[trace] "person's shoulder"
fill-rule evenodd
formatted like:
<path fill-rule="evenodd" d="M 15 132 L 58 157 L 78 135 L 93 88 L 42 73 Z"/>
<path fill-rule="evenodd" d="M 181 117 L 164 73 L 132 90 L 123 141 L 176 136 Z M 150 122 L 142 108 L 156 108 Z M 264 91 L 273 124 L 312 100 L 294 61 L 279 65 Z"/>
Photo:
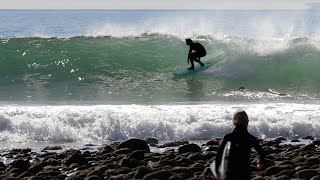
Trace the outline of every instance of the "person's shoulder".
<path fill-rule="evenodd" d="M 249 133 L 248 133 L 251 140 L 258 141 L 258 138 L 255 136 Z"/>
<path fill-rule="evenodd" d="M 223 138 L 223 139 L 227 140 L 225 139 L 231 139 L 232 135 L 232 133 L 227 133 L 229 134 L 225 134 Z"/>
<path fill-rule="evenodd" d="M 197 42 L 196 46 L 203 47 L 204 49 L 204 47 L 201 43 Z"/>

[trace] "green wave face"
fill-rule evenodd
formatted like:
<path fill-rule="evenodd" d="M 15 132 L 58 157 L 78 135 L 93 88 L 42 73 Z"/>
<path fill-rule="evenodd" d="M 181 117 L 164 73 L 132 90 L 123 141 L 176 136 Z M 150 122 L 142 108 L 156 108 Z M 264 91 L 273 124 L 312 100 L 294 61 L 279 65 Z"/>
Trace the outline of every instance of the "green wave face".
<path fill-rule="evenodd" d="M 290 94 L 293 99 L 299 97 L 318 98 L 320 91 L 320 72 L 318 68 L 320 64 L 319 42 L 315 40 L 302 38 L 286 40 L 267 40 L 246 39 L 234 37 L 199 37 L 193 38 L 204 45 L 208 53 L 202 60 L 206 63 L 215 64 L 210 69 L 191 76 L 177 77 L 171 74 L 174 69 L 180 67 L 188 67 L 187 60 L 188 47 L 182 39 L 171 36 L 153 34 L 149 35 L 145 34 L 137 37 L 125 37 L 121 38 L 109 37 L 75 37 L 66 39 L 54 38 L 13 38 L 0 40 L 0 100 L 4 101 L 11 100 L 23 101 L 27 100 L 34 101 L 80 101 L 127 102 L 131 103 L 148 102 L 184 102 L 222 100 L 233 100 L 238 99 L 242 100 L 268 98 L 264 95 L 256 95 L 271 87 Z M 251 93 L 244 94 L 239 97 L 229 96 L 241 86 L 245 86 Z"/>

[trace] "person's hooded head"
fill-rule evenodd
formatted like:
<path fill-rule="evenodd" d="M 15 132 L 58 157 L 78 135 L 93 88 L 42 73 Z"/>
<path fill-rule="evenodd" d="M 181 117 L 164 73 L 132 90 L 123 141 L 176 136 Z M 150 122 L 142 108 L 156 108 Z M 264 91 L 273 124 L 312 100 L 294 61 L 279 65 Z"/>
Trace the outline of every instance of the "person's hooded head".
<path fill-rule="evenodd" d="M 233 119 L 233 125 L 237 127 L 238 126 L 246 126 L 247 128 L 249 121 L 249 119 L 247 114 L 244 110 L 240 109 L 238 109 L 238 110 L 234 112 Z"/>
<path fill-rule="evenodd" d="M 186 39 L 186 44 L 189 45 L 193 43 L 193 41 L 189 38 Z"/>

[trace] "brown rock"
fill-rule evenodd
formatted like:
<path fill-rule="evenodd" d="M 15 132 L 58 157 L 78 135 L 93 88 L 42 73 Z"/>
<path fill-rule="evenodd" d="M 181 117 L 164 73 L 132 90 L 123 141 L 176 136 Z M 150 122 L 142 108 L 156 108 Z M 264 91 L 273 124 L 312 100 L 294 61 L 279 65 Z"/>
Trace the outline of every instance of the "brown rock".
<path fill-rule="evenodd" d="M 46 178 L 37 176 L 31 176 L 26 180 L 46 180 Z"/>
<path fill-rule="evenodd" d="M 282 160 L 284 161 L 280 161 L 280 162 L 276 164 L 277 166 L 282 165 L 293 165 L 293 162 L 290 160 Z M 278 159 L 277 158 L 277 160 L 278 160 Z"/>
<path fill-rule="evenodd" d="M 116 174 L 126 174 L 131 172 L 133 170 L 131 168 L 125 167 L 121 167 L 117 169 L 116 170 Z"/>
<path fill-rule="evenodd" d="M 128 158 L 133 158 L 137 160 L 143 160 L 144 158 L 144 152 L 139 150 L 135 150 L 137 151 L 134 151 L 130 154 L 129 154 Z"/>
<path fill-rule="evenodd" d="M 318 175 L 313 177 L 309 180 L 320 180 L 320 175 Z"/>
<path fill-rule="evenodd" d="M 208 141 L 207 141 L 205 145 L 208 146 L 219 146 L 219 141 L 215 139 L 213 139 Z"/>
<path fill-rule="evenodd" d="M 132 152 L 132 149 L 128 148 L 120 148 L 122 149 L 118 149 L 113 152 L 115 154 L 128 154 Z"/>
<path fill-rule="evenodd" d="M 312 144 L 316 145 L 320 145 L 320 140 L 314 140 L 313 139 Z"/>
<path fill-rule="evenodd" d="M 11 163 L 9 168 L 11 169 L 13 168 L 17 168 L 21 170 L 22 171 L 23 171 L 27 170 L 30 166 L 30 162 L 27 160 L 17 159 L 19 160 L 15 160 Z"/>
<path fill-rule="evenodd" d="M 95 166 L 95 170 L 102 171 L 100 172 L 104 172 L 109 169 L 111 169 L 106 165 L 100 165 L 96 167 Z"/>
<path fill-rule="evenodd" d="M 131 172 L 123 176 L 124 179 L 133 179 L 133 178 L 135 174 L 135 172 Z"/>
<path fill-rule="evenodd" d="M 306 161 L 306 158 L 302 157 L 297 157 L 292 160 L 293 163 L 304 162 Z"/>
<path fill-rule="evenodd" d="M 11 168 L 8 172 L 7 174 L 13 174 L 18 175 L 24 171 L 18 168 Z"/>
<path fill-rule="evenodd" d="M 110 177 L 110 178 L 107 179 L 109 180 L 123 180 L 125 175 L 126 174 L 118 174 L 120 175 L 115 175 Z"/>
<path fill-rule="evenodd" d="M 142 164 L 137 160 L 133 158 L 124 158 L 122 159 L 118 162 L 119 167 L 120 166 L 123 167 L 123 166 L 131 168 L 137 167 L 138 166 Z"/>
<path fill-rule="evenodd" d="M 304 162 L 314 165 L 320 164 L 320 159 L 317 157 L 311 157 L 309 158 Z"/>
<path fill-rule="evenodd" d="M 87 177 L 93 176 L 97 176 L 101 178 L 103 177 L 103 172 L 99 170 L 95 170 L 91 171 L 91 172 L 87 174 Z"/>
<path fill-rule="evenodd" d="M 105 179 L 101 177 L 96 175 L 92 175 L 87 177 L 86 176 L 85 180 L 103 180 Z"/>
<path fill-rule="evenodd" d="M 204 151 L 217 151 L 219 146 L 215 145 L 211 145 L 206 147 L 205 146 Z"/>
<path fill-rule="evenodd" d="M 5 169 L 6 167 L 3 162 L 0 162 L 0 167 L 1 169 Z"/>
<path fill-rule="evenodd" d="M 171 176 L 168 180 L 184 180 L 188 178 L 184 176 L 181 176 L 179 173 L 179 175 L 175 175 Z M 199 179 L 201 179 L 200 177 Z"/>
<path fill-rule="evenodd" d="M 173 141 L 171 142 L 167 142 L 160 146 L 159 147 L 159 148 L 172 147 L 177 147 L 177 146 L 189 144 L 189 142 L 187 141 Z"/>
<path fill-rule="evenodd" d="M 35 175 L 38 176 L 42 176 L 46 177 L 51 176 L 57 176 L 61 174 L 61 172 L 59 171 L 54 171 L 46 170 L 42 170 L 44 171 L 41 171 Z"/>
<path fill-rule="evenodd" d="M 63 148 L 60 146 L 46 146 L 43 150 L 43 151 L 50 150 L 60 150 Z"/>
<path fill-rule="evenodd" d="M 158 139 L 151 137 L 147 137 L 145 140 L 146 143 L 149 144 L 158 144 Z"/>
<path fill-rule="evenodd" d="M 196 144 L 187 144 L 189 145 L 184 145 L 180 147 L 179 146 L 178 153 L 181 154 L 191 152 L 201 152 L 201 148 Z"/>
<path fill-rule="evenodd" d="M 126 148 L 130 148 L 132 150 L 139 150 L 143 151 L 150 152 L 150 149 L 148 145 L 144 140 L 138 139 L 130 139 L 121 143 L 117 146 L 117 149 Z"/>
<path fill-rule="evenodd" d="M 17 177 L 17 178 L 21 178 L 28 177 L 32 175 L 34 175 L 28 171 L 26 171 L 22 173 L 18 176 Z"/>
<path fill-rule="evenodd" d="M 47 164 L 52 166 L 56 166 L 61 164 L 62 163 L 57 160 L 53 158 L 49 158 L 46 162 Z"/>
<path fill-rule="evenodd" d="M 315 138 L 312 136 L 307 136 L 301 139 L 306 139 L 313 140 Z"/>
<path fill-rule="evenodd" d="M 8 153 L 13 154 L 23 154 L 31 152 L 31 149 L 29 148 L 25 148 L 27 149 L 14 149 L 10 150 L 10 152 Z"/>
<path fill-rule="evenodd" d="M 192 164 L 195 162 L 187 158 L 182 156 L 179 156 L 175 158 L 175 162 L 176 160 L 177 164 L 181 165 L 183 163 L 190 165 L 188 164 Z"/>
<path fill-rule="evenodd" d="M 147 180 L 160 179 L 168 179 L 175 174 L 170 171 L 166 170 L 161 170 L 159 171 L 153 172 L 148 174 L 143 177 L 143 180 Z"/>
<path fill-rule="evenodd" d="M 211 171 L 210 167 L 206 167 L 203 171 L 201 175 L 202 176 L 204 177 L 208 176 L 212 176 L 213 178 L 213 175 Z"/>
<path fill-rule="evenodd" d="M 194 154 L 190 154 L 187 158 L 193 161 L 204 160 L 206 159 L 204 155 L 200 153 L 192 153 Z"/>
<path fill-rule="evenodd" d="M 152 172 L 152 169 L 148 167 L 143 166 L 139 166 L 134 175 L 134 179 L 141 179 L 146 175 Z"/>
<path fill-rule="evenodd" d="M 274 139 L 276 141 L 286 141 L 287 139 L 283 137 L 282 138 L 281 136 Z"/>
<path fill-rule="evenodd" d="M 88 162 L 86 158 L 87 157 L 85 157 L 81 154 L 76 153 L 74 154 L 73 154 L 67 157 L 65 160 L 64 164 L 69 166 L 70 165 L 73 163 L 76 163 L 82 165 L 87 163 Z"/>
<path fill-rule="evenodd" d="M 204 169 L 205 168 L 200 167 L 173 167 L 170 171 L 176 174 L 184 174 L 188 175 L 188 178 L 190 178 L 194 176 L 197 171 L 199 174 L 200 176 Z"/>
<path fill-rule="evenodd" d="M 280 172 L 275 175 L 276 177 L 283 176 L 284 175 L 289 177 L 289 178 L 294 176 L 294 171 L 292 170 L 284 170 Z"/>
<path fill-rule="evenodd" d="M 115 150 L 111 147 L 113 146 L 107 145 L 102 146 L 104 147 L 99 148 L 99 152 L 98 150 L 97 154 L 105 154 L 113 152 Z"/>
<path fill-rule="evenodd" d="M 313 169 L 306 169 L 299 171 L 294 174 L 295 179 L 296 178 L 305 179 L 310 179 L 315 176 L 319 175 L 319 172 L 317 170 Z"/>
<path fill-rule="evenodd" d="M 289 176 L 285 175 L 280 175 L 282 176 L 278 176 L 274 178 L 271 179 L 273 180 L 291 180 L 291 178 Z"/>
<path fill-rule="evenodd" d="M 76 177 L 79 177 L 84 178 L 88 176 L 88 174 L 93 170 L 91 169 L 85 169 L 87 170 L 78 171 L 74 174 L 78 176 Z"/>
<path fill-rule="evenodd" d="M 44 163 L 41 162 L 39 163 L 34 164 L 30 167 L 29 167 L 28 171 L 35 174 L 41 171 L 42 170 L 43 170 L 44 165 L 45 167 Z"/>
<path fill-rule="evenodd" d="M 255 177 L 251 180 L 267 180 L 267 178 L 259 176 Z"/>
<path fill-rule="evenodd" d="M 273 165 L 275 166 L 268 167 L 264 172 L 264 173 L 266 176 L 275 175 L 282 171 L 290 169 L 289 168 L 290 167 L 291 170 L 293 167 L 289 166 L 285 165 L 280 165 L 282 166 Z"/>
<path fill-rule="evenodd" d="M 292 140 L 290 141 L 292 142 L 302 142 L 300 140 L 296 139 Z"/>

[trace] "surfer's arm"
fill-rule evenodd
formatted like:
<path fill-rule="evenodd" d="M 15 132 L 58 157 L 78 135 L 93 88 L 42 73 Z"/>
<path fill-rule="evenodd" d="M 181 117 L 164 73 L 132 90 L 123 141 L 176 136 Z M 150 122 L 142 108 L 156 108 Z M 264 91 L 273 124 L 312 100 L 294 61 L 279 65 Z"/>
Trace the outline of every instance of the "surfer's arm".
<path fill-rule="evenodd" d="M 260 145 L 258 140 L 256 139 L 258 138 L 253 137 L 252 140 L 254 149 L 256 150 L 259 155 L 259 159 L 258 164 L 262 165 L 263 167 L 265 163 L 265 154 L 261 146 Z"/>
<path fill-rule="evenodd" d="M 215 161 L 216 163 L 215 170 L 219 177 L 219 169 L 222 159 L 223 151 L 225 146 L 227 142 L 228 141 L 226 136 L 224 136 L 222 140 L 218 149 Z"/>
<path fill-rule="evenodd" d="M 191 46 L 190 46 L 188 54 L 187 62 L 189 65 L 190 56 L 190 52 L 191 54 L 192 50 Z"/>

